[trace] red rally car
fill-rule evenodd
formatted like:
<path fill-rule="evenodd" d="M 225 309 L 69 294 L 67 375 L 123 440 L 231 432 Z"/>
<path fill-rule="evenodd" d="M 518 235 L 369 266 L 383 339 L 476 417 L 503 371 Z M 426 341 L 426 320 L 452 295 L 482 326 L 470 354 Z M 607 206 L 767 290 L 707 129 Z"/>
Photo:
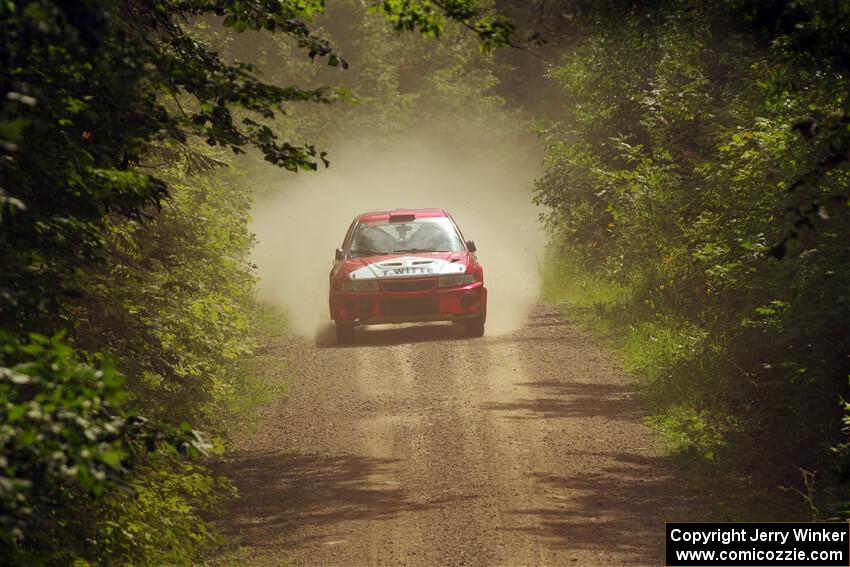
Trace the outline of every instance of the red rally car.
<path fill-rule="evenodd" d="M 334 264 L 330 274 L 329 304 L 331 317 L 335 322 L 337 341 L 343 343 L 353 341 L 355 325 L 363 325 L 428 321 L 451 321 L 464 323 L 469 337 L 483 336 L 486 317 L 487 292 L 483 280 L 483 268 L 477 261 L 474 241 L 465 241 L 452 217 L 443 209 L 398 209 L 391 211 L 371 212 L 357 216 L 348 229 L 341 248 L 337 249 Z"/>

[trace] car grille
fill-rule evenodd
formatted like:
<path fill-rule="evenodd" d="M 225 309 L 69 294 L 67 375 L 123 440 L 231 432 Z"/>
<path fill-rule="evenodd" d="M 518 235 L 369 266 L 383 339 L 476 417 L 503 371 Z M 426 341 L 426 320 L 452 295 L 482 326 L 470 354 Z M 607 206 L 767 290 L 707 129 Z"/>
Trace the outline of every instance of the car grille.
<path fill-rule="evenodd" d="M 392 281 L 386 281 L 382 282 L 385 291 L 396 292 L 404 292 L 425 291 L 433 289 L 435 284 L 435 278 L 429 279 L 403 279 Z"/>
<path fill-rule="evenodd" d="M 385 316 L 431 315 L 437 312 L 437 297 L 427 297 L 425 298 L 384 299 L 380 300 L 381 312 Z"/>

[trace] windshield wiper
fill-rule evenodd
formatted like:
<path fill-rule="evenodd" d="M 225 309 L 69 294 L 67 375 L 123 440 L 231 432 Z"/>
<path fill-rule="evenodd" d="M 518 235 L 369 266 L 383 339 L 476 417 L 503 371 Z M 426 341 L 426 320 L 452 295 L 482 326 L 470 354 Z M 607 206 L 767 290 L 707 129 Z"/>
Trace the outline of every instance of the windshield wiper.
<path fill-rule="evenodd" d="M 393 253 L 419 253 L 440 252 L 448 252 L 445 250 L 432 249 L 422 248 L 411 248 L 407 249 L 403 249 L 393 250 Z"/>
<path fill-rule="evenodd" d="M 362 250 L 352 250 L 348 253 L 354 257 L 375 256 L 388 254 L 386 252 L 378 251 L 370 249 L 364 249 Z"/>

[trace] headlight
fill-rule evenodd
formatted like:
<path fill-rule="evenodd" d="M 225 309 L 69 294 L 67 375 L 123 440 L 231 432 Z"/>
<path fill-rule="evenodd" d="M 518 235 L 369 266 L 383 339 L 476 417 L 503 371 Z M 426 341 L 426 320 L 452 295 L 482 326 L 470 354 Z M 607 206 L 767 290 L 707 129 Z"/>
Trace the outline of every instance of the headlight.
<path fill-rule="evenodd" d="M 438 281 L 438 287 L 456 287 L 473 283 L 477 280 L 475 274 L 459 274 L 457 275 L 441 276 Z"/>
<path fill-rule="evenodd" d="M 347 281 L 340 283 L 340 291 L 350 292 L 352 291 L 357 292 L 378 291 L 378 284 L 376 280 L 367 280 L 363 281 Z"/>

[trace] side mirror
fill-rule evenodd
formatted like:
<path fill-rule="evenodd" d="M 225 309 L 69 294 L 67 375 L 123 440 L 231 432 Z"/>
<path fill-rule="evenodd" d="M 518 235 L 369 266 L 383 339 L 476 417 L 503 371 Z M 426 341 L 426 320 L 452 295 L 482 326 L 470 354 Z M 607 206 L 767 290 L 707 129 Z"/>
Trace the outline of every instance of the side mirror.
<path fill-rule="evenodd" d="M 343 258 L 343 252 L 341 248 L 337 248 L 335 251 L 335 260 L 340 262 Z"/>
<path fill-rule="evenodd" d="M 467 240 L 466 244 L 468 251 L 472 252 L 476 252 L 477 250 L 476 246 L 473 240 Z"/>

